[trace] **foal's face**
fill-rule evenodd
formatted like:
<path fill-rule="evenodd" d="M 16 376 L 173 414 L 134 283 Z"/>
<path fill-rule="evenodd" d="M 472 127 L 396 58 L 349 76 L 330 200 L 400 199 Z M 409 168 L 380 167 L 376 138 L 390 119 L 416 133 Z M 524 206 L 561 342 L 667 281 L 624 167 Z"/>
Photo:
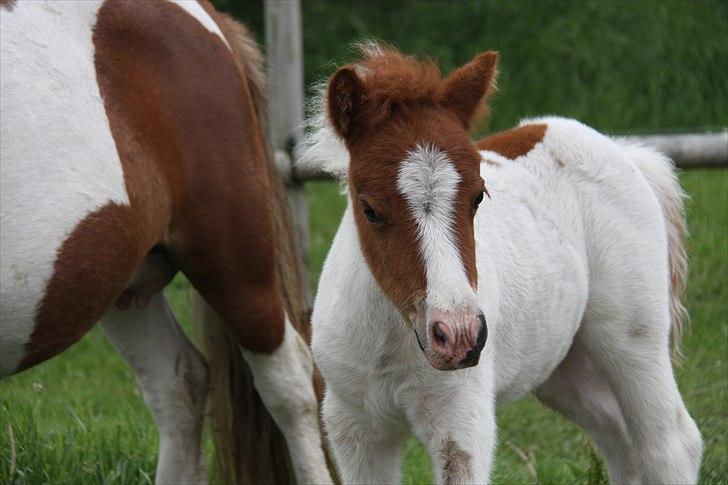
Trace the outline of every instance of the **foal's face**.
<path fill-rule="evenodd" d="M 383 290 L 410 324 L 430 364 L 437 369 L 450 370 L 476 365 L 487 336 L 486 323 L 476 297 L 477 274 L 475 256 L 474 217 L 483 198 L 485 187 L 480 175 L 480 156 L 473 146 L 460 113 L 443 102 L 402 104 L 393 108 L 385 120 L 346 138 L 350 154 L 349 191 L 361 247 L 372 273 Z M 351 128 L 352 119 L 347 119 L 347 128 Z M 329 90 L 337 86 L 335 77 Z"/>

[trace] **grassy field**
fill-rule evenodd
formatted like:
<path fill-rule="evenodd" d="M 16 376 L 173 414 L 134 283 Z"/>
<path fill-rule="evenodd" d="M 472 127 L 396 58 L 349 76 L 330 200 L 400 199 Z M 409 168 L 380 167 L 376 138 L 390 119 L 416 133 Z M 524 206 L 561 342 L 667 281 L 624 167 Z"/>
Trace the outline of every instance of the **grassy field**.
<path fill-rule="evenodd" d="M 607 132 L 659 132 L 728 126 L 728 6 L 721 2 L 554 2 L 524 3 L 404 1 L 395 3 L 348 1 L 306 1 L 303 5 L 307 82 L 312 82 L 352 56 L 346 44 L 368 36 L 392 42 L 408 52 L 432 55 L 447 71 L 484 49 L 498 49 L 502 55 L 500 91 L 494 101 L 491 129 L 509 127 L 523 116 L 552 113 L 576 117 Z M 0 382 L 0 483 L 144 483 L 153 481 L 157 441 L 155 428 L 130 371 L 97 328 L 64 354 L 40 366 Z M 706 441 L 701 477 L 702 483 L 728 483 L 728 169 L 684 171 L 680 179 L 692 198 L 689 205 L 691 267 L 687 303 L 693 319 L 685 336 L 686 361 L 677 371 L 681 392 Z M 499 411 L 499 441 L 493 479 L 495 483 L 605 483 L 605 473 L 586 436 L 568 422 L 530 398 Z M 311 260 L 314 285 L 344 205 L 334 183 L 319 182 L 307 185 L 311 212 Z M 403 478 L 406 483 L 425 483 L 431 480 L 429 462 L 421 446 L 413 440 L 407 444 Z M 217 1 L 219 6 L 249 21 L 257 32 L 262 32 L 260 2 Z M 185 282 L 179 277 L 167 290 L 179 318 L 188 327 Z"/>
<path fill-rule="evenodd" d="M 133 374 L 97 328 L 65 354 L 0 384 L 0 483 L 110 483 L 151 482 L 154 473 L 157 439 L 152 421 L 135 384 Z M 688 298 L 692 321 L 685 338 L 687 359 L 677 373 L 682 393 L 703 434 L 706 446 L 701 478 L 702 483 L 725 483 L 728 472 L 728 413 L 727 306 L 726 209 L 728 205 L 728 170 L 698 170 L 682 174 L 681 181 L 692 197 L 689 209 L 689 221 L 692 234 L 690 249 L 692 262 Z M 586 436 L 560 416 L 543 408 L 532 397 L 499 411 L 499 439 L 494 478 L 496 483 L 543 483 L 605 483 L 604 471 Z M 318 270 L 344 206 L 333 183 L 315 183 L 308 186 L 312 215 L 312 252 L 313 264 Z M 427 483 L 431 477 L 428 458 L 423 448 L 413 440 L 407 444 L 404 472 L 405 483 Z M 167 291 L 186 326 L 187 298 L 183 279 L 179 279 Z M 10 475 L 11 429 L 17 458 L 14 472 Z M 535 477 L 516 449 L 528 454 Z"/>

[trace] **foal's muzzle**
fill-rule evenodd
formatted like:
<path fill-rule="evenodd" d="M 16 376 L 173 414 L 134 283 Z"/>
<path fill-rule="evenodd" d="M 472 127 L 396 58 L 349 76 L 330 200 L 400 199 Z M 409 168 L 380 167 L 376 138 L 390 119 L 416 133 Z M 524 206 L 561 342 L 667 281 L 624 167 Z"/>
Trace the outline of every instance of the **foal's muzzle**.
<path fill-rule="evenodd" d="M 481 352 L 485 345 L 487 338 L 487 327 L 484 315 L 480 311 L 454 315 L 448 312 L 435 310 L 428 315 L 427 332 L 427 339 L 424 343 L 418 334 L 419 344 L 431 365 L 437 370 L 452 370 L 461 369 L 477 365 Z"/>

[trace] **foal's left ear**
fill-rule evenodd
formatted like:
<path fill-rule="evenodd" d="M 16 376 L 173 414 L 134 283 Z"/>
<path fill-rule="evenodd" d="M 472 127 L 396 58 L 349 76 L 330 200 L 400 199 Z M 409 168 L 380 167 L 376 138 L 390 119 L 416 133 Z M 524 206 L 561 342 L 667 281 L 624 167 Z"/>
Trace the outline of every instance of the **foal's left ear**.
<path fill-rule="evenodd" d="M 495 82 L 497 75 L 498 52 L 488 51 L 477 55 L 467 64 L 454 71 L 445 81 L 442 100 L 442 104 L 457 115 L 466 130 L 470 130 L 471 126 L 481 111 L 485 97 L 495 89 Z"/>

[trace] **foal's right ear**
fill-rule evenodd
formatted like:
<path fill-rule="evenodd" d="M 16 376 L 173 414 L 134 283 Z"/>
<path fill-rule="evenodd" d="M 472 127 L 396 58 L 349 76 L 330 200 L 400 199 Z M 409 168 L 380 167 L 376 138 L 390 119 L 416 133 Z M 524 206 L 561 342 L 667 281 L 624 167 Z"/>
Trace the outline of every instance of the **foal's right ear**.
<path fill-rule="evenodd" d="M 345 140 L 349 140 L 355 135 L 356 131 L 361 125 L 363 112 L 366 96 L 365 88 L 354 68 L 347 66 L 338 70 L 329 83 L 327 95 L 328 107 L 328 116 L 336 132 Z"/>

